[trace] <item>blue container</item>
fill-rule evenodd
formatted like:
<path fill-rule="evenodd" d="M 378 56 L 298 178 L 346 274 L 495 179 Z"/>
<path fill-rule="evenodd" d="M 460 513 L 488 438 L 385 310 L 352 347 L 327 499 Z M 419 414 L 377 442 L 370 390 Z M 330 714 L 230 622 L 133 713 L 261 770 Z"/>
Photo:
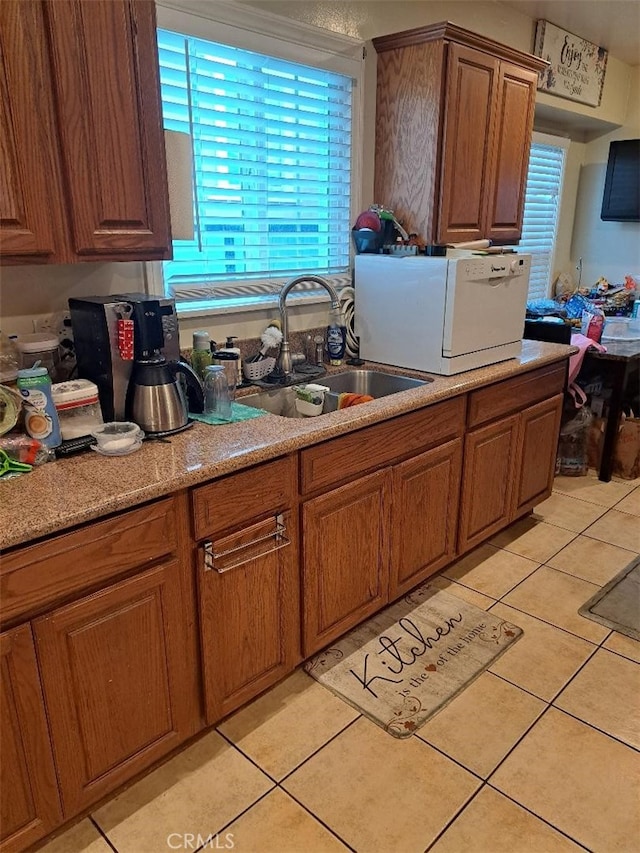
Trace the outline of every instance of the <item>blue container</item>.
<path fill-rule="evenodd" d="M 17 386 L 23 401 L 25 416 L 25 428 L 29 435 L 46 446 L 52 448 L 58 447 L 62 442 L 59 420 L 51 392 L 51 379 L 45 366 L 18 370 Z"/>

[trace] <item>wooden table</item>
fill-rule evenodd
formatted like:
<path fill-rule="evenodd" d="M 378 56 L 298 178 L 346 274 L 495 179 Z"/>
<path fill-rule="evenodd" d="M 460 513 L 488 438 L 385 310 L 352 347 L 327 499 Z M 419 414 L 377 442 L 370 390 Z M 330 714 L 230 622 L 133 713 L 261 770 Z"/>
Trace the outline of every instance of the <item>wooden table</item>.
<path fill-rule="evenodd" d="M 630 341 L 602 342 L 608 351 L 603 353 L 593 349 L 586 351 L 583 365 L 600 368 L 611 384 L 612 390 L 606 424 L 603 447 L 598 476 L 601 481 L 609 482 L 611 478 L 614 450 L 619 427 L 625 390 L 631 376 L 635 376 L 640 364 L 640 340 Z"/>

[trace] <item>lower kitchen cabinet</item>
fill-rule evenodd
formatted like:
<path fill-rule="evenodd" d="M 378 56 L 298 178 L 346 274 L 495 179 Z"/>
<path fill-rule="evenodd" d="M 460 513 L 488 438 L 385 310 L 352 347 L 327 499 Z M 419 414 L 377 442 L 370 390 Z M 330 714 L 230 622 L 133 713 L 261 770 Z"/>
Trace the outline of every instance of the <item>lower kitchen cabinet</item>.
<path fill-rule="evenodd" d="M 465 438 L 464 464 L 458 545 L 458 551 L 462 553 L 471 549 L 507 525 L 510 521 L 512 488 L 514 480 L 519 416 L 515 415 L 469 433 Z"/>
<path fill-rule="evenodd" d="M 391 471 L 384 469 L 305 502 L 302 509 L 303 543 L 303 576 L 304 609 L 303 646 L 305 658 L 319 650 L 383 607 L 388 599 L 390 545 Z"/>
<path fill-rule="evenodd" d="M 161 757 L 195 732 L 188 669 L 192 664 L 185 660 L 182 632 L 186 609 L 183 605 L 178 561 L 170 560 L 34 620 L 33 624 L 65 819 L 76 814 Z"/>
<path fill-rule="evenodd" d="M 207 543 L 198 572 L 203 671 L 207 723 L 213 724 L 291 672 L 300 661 L 300 617 L 297 520 L 295 513 L 285 511 Z"/>
<path fill-rule="evenodd" d="M 526 513 L 550 495 L 553 483 L 563 402 L 563 394 L 558 394 L 550 399 L 529 408 L 520 415 L 517 461 L 518 480 L 513 493 L 513 502 L 512 517 L 516 518 Z"/>
<path fill-rule="evenodd" d="M 392 543 L 390 569 L 390 600 L 396 599 L 455 559 L 460 479 L 462 467 L 462 439 L 456 439 L 392 467 L 392 518 L 391 529 Z"/>
<path fill-rule="evenodd" d="M 300 663 L 300 596 L 297 485 L 297 456 L 291 455 L 228 476 L 197 488 L 192 493 L 194 531 L 197 542 L 196 555 L 202 667 L 206 721 L 210 726 L 283 678 Z"/>
<path fill-rule="evenodd" d="M 460 396 L 309 448 L 301 452 L 301 493 L 306 498 L 302 506 L 302 540 L 303 648 L 305 657 L 315 653 L 454 558 L 462 442 L 466 399 Z"/>
<path fill-rule="evenodd" d="M 468 421 L 469 428 L 465 440 L 458 550 L 461 554 L 476 546 L 551 495 L 566 373 L 566 363 L 549 365 L 469 394 Z"/>
<path fill-rule="evenodd" d="M 0 699 L 0 785 L 2 792 L 0 814 L 0 850 L 4 853 L 18 853 L 52 831 L 62 820 L 61 810 L 33 640 L 30 625 L 23 625 L 0 635 L 1 673 Z"/>

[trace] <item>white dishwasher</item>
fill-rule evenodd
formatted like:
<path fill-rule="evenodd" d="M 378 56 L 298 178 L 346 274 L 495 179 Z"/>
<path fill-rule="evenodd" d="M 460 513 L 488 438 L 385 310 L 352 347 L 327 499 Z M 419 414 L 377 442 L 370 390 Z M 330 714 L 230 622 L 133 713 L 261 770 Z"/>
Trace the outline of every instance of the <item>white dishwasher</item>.
<path fill-rule="evenodd" d="M 355 291 L 354 330 L 359 339 L 359 356 L 366 360 L 439 374 L 450 375 L 516 357 L 521 351 L 528 289 L 531 255 L 516 253 L 482 256 L 458 250 L 446 257 L 408 256 L 361 254 L 355 258 Z"/>

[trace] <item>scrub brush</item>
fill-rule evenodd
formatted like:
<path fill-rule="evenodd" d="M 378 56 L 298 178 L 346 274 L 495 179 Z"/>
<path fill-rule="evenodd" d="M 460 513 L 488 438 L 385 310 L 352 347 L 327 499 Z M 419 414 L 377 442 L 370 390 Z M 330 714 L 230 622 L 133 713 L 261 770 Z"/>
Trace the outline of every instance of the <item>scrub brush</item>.
<path fill-rule="evenodd" d="M 271 349 L 277 347 L 281 343 L 283 336 L 281 330 L 271 323 L 264 331 L 261 336 L 262 347 L 260 348 L 259 352 L 247 359 L 244 363 L 253 364 L 266 358 L 266 353 Z"/>

